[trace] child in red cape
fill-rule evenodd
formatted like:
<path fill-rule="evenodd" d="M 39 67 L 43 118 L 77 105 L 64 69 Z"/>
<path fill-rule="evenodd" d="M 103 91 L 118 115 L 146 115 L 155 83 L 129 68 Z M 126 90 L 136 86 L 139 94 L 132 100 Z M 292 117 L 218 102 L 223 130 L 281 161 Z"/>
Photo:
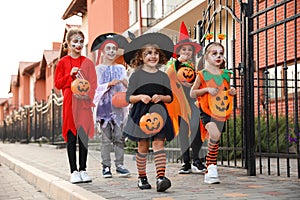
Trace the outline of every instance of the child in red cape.
<path fill-rule="evenodd" d="M 95 94 L 95 90 L 97 86 L 97 80 L 95 67 L 92 61 L 84 56 L 80 55 L 84 44 L 84 35 L 80 30 L 72 29 L 68 31 L 66 38 L 66 44 L 70 50 L 70 54 L 64 57 L 58 62 L 55 73 L 55 87 L 62 90 L 63 98 L 63 120 L 62 135 L 67 144 L 67 150 L 71 174 L 70 183 L 90 182 L 93 180 L 87 175 L 86 166 L 88 150 L 88 137 L 93 137 L 94 133 L 94 123 L 92 111 L 92 107 L 94 107 L 93 100 Z M 90 83 L 89 91 L 85 95 L 78 94 L 74 94 L 71 89 L 71 84 L 79 75 Z M 77 139 L 79 144 L 79 168 L 77 168 L 76 159 L 76 147 Z"/>

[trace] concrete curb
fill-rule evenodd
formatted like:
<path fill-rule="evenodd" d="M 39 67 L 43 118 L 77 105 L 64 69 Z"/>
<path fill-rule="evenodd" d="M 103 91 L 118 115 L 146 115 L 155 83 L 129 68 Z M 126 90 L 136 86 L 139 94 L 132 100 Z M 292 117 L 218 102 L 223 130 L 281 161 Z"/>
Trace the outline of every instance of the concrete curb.
<path fill-rule="evenodd" d="M 0 151 L 0 163 L 4 164 L 14 171 L 26 180 L 26 181 L 35 186 L 52 199 L 57 200 L 92 200 L 90 199 L 97 200 L 106 200 L 106 199 L 98 195 L 84 189 L 76 185 L 70 183 L 62 179 L 46 173 L 42 171 L 13 158 L 10 156 Z"/>

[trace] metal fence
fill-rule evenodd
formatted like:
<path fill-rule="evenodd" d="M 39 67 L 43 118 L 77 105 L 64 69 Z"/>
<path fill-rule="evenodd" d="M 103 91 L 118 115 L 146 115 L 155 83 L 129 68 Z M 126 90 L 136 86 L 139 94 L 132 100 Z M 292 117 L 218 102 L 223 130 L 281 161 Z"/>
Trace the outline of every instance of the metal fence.
<path fill-rule="evenodd" d="M 226 38 L 220 41 L 226 48 L 225 56 L 227 61 L 226 68 L 233 71 L 232 85 L 237 88 L 238 94 L 234 99 L 234 111 L 225 126 L 225 130 L 222 134 L 220 143 L 219 164 L 228 167 L 246 168 L 248 175 L 265 174 L 300 178 L 299 125 L 299 110 L 300 76 L 299 54 L 300 28 L 299 24 L 300 12 L 300 0 L 266 1 L 259 0 L 244 2 L 232 0 L 217 0 L 209 1 L 197 24 L 194 36 L 203 47 L 210 41 L 205 40 L 206 33 L 214 33 L 212 41 L 218 41 L 217 33 L 226 34 Z M 27 142 L 45 140 L 52 144 L 64 142 L 61 136 L 62 114 L 62 98 L 52 93 L 47 102 L 35 103 L 31 108 L 22 108 L 6 118 L 3 125 L 0 129 L 0 135 L 2 140 Z M 179 162 L 181 154 L 177 137 L 171 142 L 166 145 L 168 162 Z M 199 68 L 203 67 L 201 58 L 202 52 L 199 52 Z M 205 153 L 205 145 L 201 153 Z"/>
<path fill-rule="evenodd" d="M 15 110 L 12 115 L 6 117 L 3 127 L 0 128 L 0 135 L 3 142 L 6 141 L 14 142 L 17 141 L 24 143 L 33 142 L 47 142 L 53 144 L 62 143 L 63 139 L 61 135 L 62 119 L 61 112 L 62 114 L 62 97 L 58 97 L 53 90 L 47 102 L 44 101 L 40 102 L 35 102 L 33 106 L 29 107 L 23 107 L 18 110 L 19 111 Z"/>

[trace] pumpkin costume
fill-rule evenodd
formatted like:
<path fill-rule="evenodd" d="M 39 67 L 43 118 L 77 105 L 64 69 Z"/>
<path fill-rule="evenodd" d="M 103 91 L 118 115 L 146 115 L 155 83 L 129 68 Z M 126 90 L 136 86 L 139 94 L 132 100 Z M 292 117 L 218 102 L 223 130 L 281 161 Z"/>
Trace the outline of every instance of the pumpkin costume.
<path fill-rule="evenodd" d="M 233 96 L 227 94 L 230 87 L 230 79 L 232 71 L 225 69 L 220 69 L 221 73 L 218 75 L 212 74 L 205 69 L 204 69 L 196 73 L 199 77 L 201 83 L 200 85 L 200 89 L 208 87 L 218 88 L 218 92 L 217 95 L 213 96 L 206 92 L 203 96 L 198 96 L 196 103 L 199 108 L 205 113 L 210 116 L 214 119 L 220 122 L 225 122 L 229 118 L 232 111 L 232 100 Z M 201 130 L 201 136 L 202 140 L 209 138 L 207 132 L 200 120 Z"/>

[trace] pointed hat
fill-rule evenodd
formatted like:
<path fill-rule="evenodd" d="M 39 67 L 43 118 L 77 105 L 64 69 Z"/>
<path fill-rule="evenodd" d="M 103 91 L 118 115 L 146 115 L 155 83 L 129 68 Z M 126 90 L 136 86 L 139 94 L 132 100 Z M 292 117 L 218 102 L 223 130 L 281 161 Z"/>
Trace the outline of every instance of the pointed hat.
<path fill-rule="evenodd" d="M 154 32 L 152 33 L 147 33 L 133 39 L 125 48 L 124 55 L 124 59 L 127 64 L 130 64 L 131 59 L 133 59 L 137 51 L 141 49 L 147 44 L 155 44 L 159 46 L 159 47 L 164 53 L 167 59 L 169 59 L 172 57 L 174 46 L 173 41 L 166 35 L 162 33 Z"/>
<path fill-rule="evenodd" d="M 189 36 L 188 31 L 183 21 L 182 22 L 180 28 L 179 39 L 178 43 L 174 46 L 174 52 L 177 53 L 177 52 L 182 45 L 192 45 L 194 48 L 195 49 L 194 54 L 198 53 L 201 49 L 202 48 L 200 44 L 197 43 L 192 41 Z"/>

